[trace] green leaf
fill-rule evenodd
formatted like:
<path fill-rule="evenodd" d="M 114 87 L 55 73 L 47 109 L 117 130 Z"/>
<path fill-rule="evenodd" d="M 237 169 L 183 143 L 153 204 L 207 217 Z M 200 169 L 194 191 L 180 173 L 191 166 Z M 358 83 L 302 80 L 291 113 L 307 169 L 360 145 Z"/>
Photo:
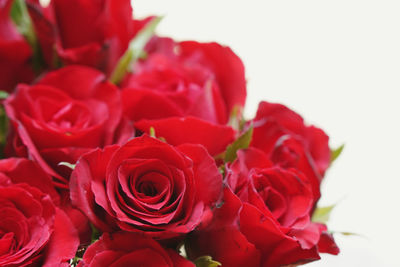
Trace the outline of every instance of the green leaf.
<path fill-rule="evenodd" d="M 127 50 L 124 54 L 120 59 L 116 67 L 111 75 L 110 80 L 112 83 L 116 84 L 120 83 L 124 76 L 130 69 L 133 64 L 145 54 L 144 48 L 153 35 L 157 26 L 162 19 L 162 17 L 155 17 L 148 23 L 146 25 L 131 41 Z"/>
<path fill-rule="evenodd" d="M 1 91 L 0 89 L 0 100 L 2 100 L 6 99 L 9 95 L 9 93 L 5 91 Z"/>
<path fill-rule="evenodd" d="M 0 109 L 0 158 L 4 158 L 4 149 L 6 142 L 8 131 L 9 122 L 8 124 L 8 118 L 6 114 L 5 110 L 3 106 L 1 106 Z"/>
<path fill-rule="evenodd" d="M 230 126 L 234 129 L 236 130 L 240 130 L 240 128 L 242 120 L 241 113 L 242 115 L 242 109 L 239 105 L 235 105 L 232 110 L 230 116 L 228 124 Z"/>
<path fill-rule="evenodd" d="M 75 169 L 76 165 L 77 164 L 73 164 L 68 162 L 61 162 L 57 164 L 59 165 L 57 166 L 65 166 L 72 169 L 73 170 Z"/>
<path fill-rule="evenodd" d="M 15 24 L 18 30 L 25 38 L 31 47 L 33 52 L 32 63 L 34 71 L 39 73 L 41 68 L 42 60 L 40 48 L 31 18 L 30 18 L 28 10 L 26 5 L 25 0 L 14 0 L 13 4 L 11 8 L 11 17 Z"/>
<path fill-rule="evenodd" d="M 233 162 L 236 158 L 237 157 L 236 153 L 238 150 L 248 148 L 250 144 L 252 138 L 253 130 L 253 126 L 251 125 L 249 129 L 244 133 L 235 141 L 227 147 L 225 154 L 225 162 Z"/>
<path fill-rule="evenodd" d="M 313 214 L 312 219 L 313 222 L 322 223 L 326 224 L 329 220 L 330 214 L 333 209 L 336 205 L 336 204 L 332 205 L 323 207 L 319 207 L 315 210 Z"/>
<path fill-rule="evenodd" d="M 74 258 L 70 260 L 70 266 L 72 267 L 76 267 L 78 264 L 81 259 L 82 261 L 82 257 L 75 256 Z"/>
<path fill-rule="evenodd" d="M 356 236 L 365 237 L 361 235 L 356 233 L 348 232 L 336 232 L 336 233 L 346 236 Z"/>
<path fill-rule="evenodd" d="M 197 258 L 194 262 L 196 266 L 197 267 L 217 267 L 222 265 L 222 264 L 216 261 L 212 260 L 212 257 L 210 256 L 204 256 Z"/>
<path fill-rule="evenodd" d="M 332 163 L 339 157 L 343 150 L 345 145 L 343 143 L 341 146 L 335 149 L 331 150 L 331 163 Z"/>
<path fill-rule="evenodd" d="M 101 232 L 92 224 L 90 224 L 92 232 L 91 237 L 91 243 L 93 243 L 97 241 L 100 237 L 101 236 Z"/>
<path fill-rule="evenodd" d="M 344 231 L 332 231 L 332 230 L 328 232 L 331 234 L 336 234 L 334 235 L 339 234 L 345 236 L 354 236 L 363 238 L 368 239 L 368 237 L 364 235 L 356 233 Z"/>
<path fill-rule="evenodd" d="M 154 127 L 150 127 L 149 132 L 150 137 L 156 138 L 156 135 Z"/>

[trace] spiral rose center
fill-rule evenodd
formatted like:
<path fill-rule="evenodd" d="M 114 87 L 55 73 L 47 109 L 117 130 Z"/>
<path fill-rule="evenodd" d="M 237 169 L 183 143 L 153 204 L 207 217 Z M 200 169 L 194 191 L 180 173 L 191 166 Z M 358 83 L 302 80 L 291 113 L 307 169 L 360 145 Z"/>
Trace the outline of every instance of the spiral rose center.
<path fill-rule="evenodd" d="M 72 102 L 50 106 L 46 101 L 41 101 L 43 109 L 42 113 L 43 113 L 45 121 L 51 126 L 60 129 L 67 130 L 75 128 L 83 128 L 87 127 L 90 123 L 91 119 L 90 111 L 86 107 L 81 105 L 80 103 Z"/>
<path fill-rule="evenodd" d="M 277 220 L 285 213 L 287 206 L 285 198 L 282 195 L 280 191 L 275 188 L 271 182 L 268 177 L 261 174 L 257 176 L 253 177 L 254 181 L 255 188 L 258 194 L 261 198 L 266 206 Z M 269 177 L 272 179 L 274 177 Z"/>
<path fill-rule="evenodd" d="M 140 193 L 144 194 L 144 195 L 152 197 L 158 194 L 158 192 L 156 188 L 154 186 L 152 182 L 148 181 L 144 181 L 144 182 L 139 183 L 137 190 Z"/>

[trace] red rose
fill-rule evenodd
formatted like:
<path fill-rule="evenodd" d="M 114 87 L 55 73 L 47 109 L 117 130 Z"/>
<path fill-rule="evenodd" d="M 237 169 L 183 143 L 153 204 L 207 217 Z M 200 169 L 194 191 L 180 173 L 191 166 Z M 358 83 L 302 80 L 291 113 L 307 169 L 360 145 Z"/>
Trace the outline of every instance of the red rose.
<path fill-rule="evenodd" d="M 89 66 L 100 69 L 108 75 L 112 72 L 118 61 L 127 49 L 130 41 L 136 33 L 144 25 L 139 21 L 132 20 L 132 9 L 130 0 L 105 0 L 95 1 L 73 0 L 52 0 L 47 8 L 43 8 L 35 1 L 30 1 L 29 6 L 30 14 L 33 20 L 46 61 L 52 66 L 54 61 L 54 48 L 64 64 L 77 64 Z"/>
<path fill-rule="evenodd" d="M 32 52 L 30 46 L 25 40 L 23 36 L 19 34 L 10 16 L 10 12 L 13 1 L 11 0 L 4 0 L 0 2 L 0 81 L 0 90 L 11 92 L 18 82 L 30 82 L 33 78 L 33 73 L 30 60 Z"/>
<path fill-rule="evenodd" d="M 48 173 L 54 177 L 57 185 L 61 187 L 67 187 L 70 171 L 68 167 L 57 165 L 61 162 L 75 163 L 82 154 L 94 148 L 126 141 L 133 135 L 131 126 L 122 117 L 119 92 L 117 88 L 106 80 L 103 74 L 90 68 L 77 66 L 70 66 L 47 74 L 37 83 L 31 86 L 25 85 L 19 85 L 16 92 L 8 97 L 4 104 L 13 128 L 13 132 L 8 141 L 8 154 L 16 154 L 23 157 L 25 152 L 33 159 Z"/>
<path fill-rule="evenodd" d="M 175 147 L 145 135 L 134 139 L 121 146 L 116 145 L 107 147 L 103 150 L 98 149 L 84 155 L 79 160 L 71 176 L 70 186 L 72 203 L 83 211 L 97 228 L 106 232 L 111 232 L 120 229 L 133 232 L 138 232 L 161 239 L 179 237 L 191 231 L 210 218 L 211 208 L 220 195 L 222 180 L 221 176 L 214 161 L 202 146 L 187 144 Z"/>
<path fill-rule="evenodd" d="M 106 267 L 111 266 L 115 267 L 132 266 L 143 266 L 166 267 L 194 267 L 195 265 L 182 257 L 174 251 L 170 249 L 167 250 L 163 248 L 155 241 L 149 238 L 130 233 L 124 232 L 118 232 L 120 233 L 109 234 L 105 233 L 98 241 L 89 246 L 78 265 L 78 267 Z"/>
<path fill-rule="evenodd" d="M 135 66 L 133 74 L 127 76 L 122 85 L 123 89 L 123 103 L 125 112 L 131 120 L 136 121 L 143 119 L 157 119 L 175 116 L 194 116 L 213 123 L 226 124 L 235 106 L 241 111 L 244 105 L 246 96 L 246 88 L 244 72 L 244 67 L 240 59 L 234 54 L 230 48 L 222 46 L 216 43 L 199 43 L 191 41 L 176 43 L 172 40 L 167 38 L 155 38 L 148 46 L 148 57 Z"/>
<path fill-rule="evenodd" d="M 310 213 L 314 203 L 311 188 L 307 178 L 301 173 L 293 169 L 286 170 L 279 167 L 273 167 L 268 158 L 262 151 L 253 148 L 238 152 L 238 159 L 228 168 L 227 183 L 230 188 L 226 189 L 221 210 L 217 210 L 215 217 L 220 219 L 211 223 L 209 229 L 193 234 L 189 242 L 190 253 L 197 255 L 208 253 L 226 266 L 265 266 L 272 267 L 290 264 L 303 263 L 319 259 L 319 252 L 328 252 L 336 255 L 339 251 L 332 238 L 327 238 L 326 227 L 310 222 Z M 222 248 L 229 246 L 235 247 L 234 244 L 238 244 L 236 249 L 227 250 Z M 260 262 L 255 262 L 257 258 L 255 255 L 259 255 Z M 224 236 L 231 236 L 227 239 L 223 239 Z M 212 246 L 206 246 L 212 242 Z"/>
<path fill-rule="evenodd" d="M 66 214 L 60 209 L 53 204 L 52 198 L 55 199 L 56 194 L 54 188 L 51 188 L 51 179 L 34 163 L 25 159 L 10 158 L 10 159 L 0 161 L 0 258 L 0 266 L 68 266 L 69 259 L 73 258 L 78 247 L 79 241 L 76 230 Z"/>
<path fill-rule="evenodd" d="M 253 120 L 254 128 L 253 137 L 250 146 L 258 148 L 264 151 L 274 163 L 284 168 L 294 168 L 304 173 L 308 178 L 311 183 L 315 202 L 320 198 L 320 183 L 326 171 L 330 164 L 331 156 L 330 149 L 328 144 L 329 138 L 322 130 L 313 126 L 306 126 L 301 116 L 281 104 L 274 104 L 261 101 L 255 119 Z"/>

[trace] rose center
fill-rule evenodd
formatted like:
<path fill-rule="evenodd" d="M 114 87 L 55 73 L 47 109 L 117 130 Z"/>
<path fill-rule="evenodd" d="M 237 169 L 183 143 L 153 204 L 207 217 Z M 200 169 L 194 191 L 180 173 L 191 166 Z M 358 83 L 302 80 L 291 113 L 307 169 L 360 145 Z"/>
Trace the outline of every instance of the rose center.
<path fill-rule="evenodd" d="M 138 192 L 143 194 L 146 196 L 152 197 L 157 195 L 158 194 L 158 190 L 157 189 L 152 182 L 148 181 L 143 181 L 138 184 L 137 189 Z"/>

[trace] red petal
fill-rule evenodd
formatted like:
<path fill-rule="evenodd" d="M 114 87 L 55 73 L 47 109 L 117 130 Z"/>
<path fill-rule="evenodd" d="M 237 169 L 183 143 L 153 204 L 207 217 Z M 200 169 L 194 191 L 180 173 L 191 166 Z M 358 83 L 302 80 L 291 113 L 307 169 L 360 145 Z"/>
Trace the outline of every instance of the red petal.
<path fill-rule="evenodd" d="M 216 155 L 224 151 L 229 144 L 233 142 L 235 133 L 231 127 L 213 124 L 206 121 L 191 117 L 177 118 L 179 117 L 173 117 L 159 120 L 142 120 L 135 123 L 135 127 L 139 130 L 148 133 L 152 126 L 155 130 L 156 136 L 165 138 L 167 142 L 173 145 L 178 145 L 187 143 L 203 145 L 211 155 Z"/>

